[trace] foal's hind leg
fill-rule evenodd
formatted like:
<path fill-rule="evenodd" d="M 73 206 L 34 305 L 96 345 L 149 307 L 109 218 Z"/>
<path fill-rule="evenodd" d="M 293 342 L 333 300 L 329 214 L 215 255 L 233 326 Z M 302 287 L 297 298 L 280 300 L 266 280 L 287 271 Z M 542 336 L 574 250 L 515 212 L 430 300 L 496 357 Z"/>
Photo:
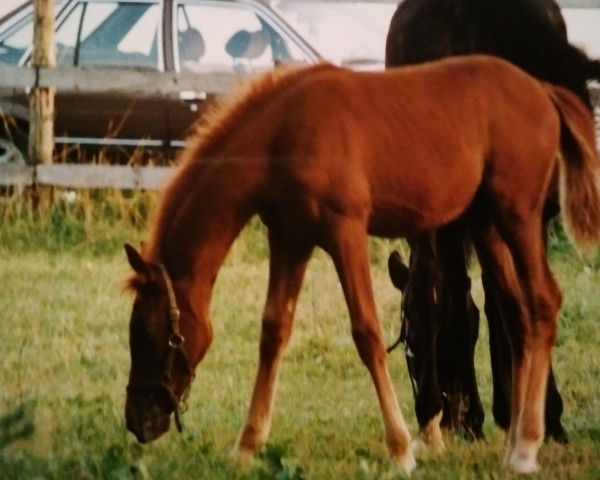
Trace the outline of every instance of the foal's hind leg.
<path fill-rule="evenodd" d="M 560 303 L 560 292 L 549 270 L 539 226 L 535 219 L 516 223 L 514 217 L 509 229 L 505 224 L 503 230 L 507 244 L 500 237 L 494 228 L 488 228 L 477 239 L 477 250 L 483 269 L 493 273 L 507 293 L 518 318 L 505 318 L 506 326 L 512 346 L 513 362 L 512 401 L 509 446 L 506 459 L 507 466 L 520 473 L 532 473 L 538 470 L 537 453 L 543 438 L 544 428 L 544 408 L 552 345 L 556 330 L 556 318 Z"/>
<path fill-rule="evenodd" d="M 536 249 L 533 238 L 529 240 L 524 236 L 518 235 L 512 251 L 521 285 L 525 293 L 531 315 L 529 324 L 526 329 L 521 351 L 517 346 L 513 346 L 516 377 L 513 382 L 513 387 L 517 390 L 513 394 L 513 398 L 521 401 L 518 417 L 514 407 L 512 410 L 510 435 L 513 441 L 513 447 L 507 459 L 508 466 L 519 472 L 529 473 L 539 470 L 536 458 L 538 450 L 544 435 L 544 420 L 546 396 L 551 362 L 551 352 L 556 334 L 556 321 L 562 298 L 560 291 L 550 271 L 543 245 Z"/>
<path fill-rule="evenodd" d="M 489 276 L 484 274 L 482 278 L 485 295 L 485 310 L 488 322 L 493 383 L 493 413 L 496 424 L 504 430 L 508 431 L 510 423 L 511 370 L 506 368 L 511 365 L 511 356 L 509 339 L 502 323 L 502 318 L 509 318 L 515 314 L 510 309 L 510 302 L 505 299 L 499 286 Z M 563 401 L 557 387 L 551 365 L 546 396 L 545 419 L 545 436 L 563 444 L 568 442 L 568 436 L 561 422 L 561 417 L 563 410 Z"/>
<path fill-rule="evenodd" d="M 401 467 L 407 475 L 415 468 L 416 464 L 410 445 L 410 436 L 400 409 L 387 366 L 387 354 L 382 332 L 377 316 L 371 281 L 366 228 L 364 222 L 349 220 L 340 220 L 337 224 L 331 225 L 330 233 L 332 237 L 324 247 L 330 253 L 337 270 L 349 310 L 353 338 L 361 359 L 369 371 L 375 387 L 383 417 L 386 441 L 391 457 L 398 461 Z"/>
<path fill-rule="evenodd" d="M 266 442 L 269 435 L 277 378 L 283 351 L 290 337 L 296 303 L 309 259 L 312 252 L 312 247 L 299 247 L 293 240 L 276 236 L 270 231 L 269 237 L 270 253 L 270 272 L 267 298 L 262 320 L 262 327 L 259 352 L 259 364 L 249 410 L 245 424 L 239 435 L 234 451 L 238 461 L 243 465 L 249 462 Z"/>

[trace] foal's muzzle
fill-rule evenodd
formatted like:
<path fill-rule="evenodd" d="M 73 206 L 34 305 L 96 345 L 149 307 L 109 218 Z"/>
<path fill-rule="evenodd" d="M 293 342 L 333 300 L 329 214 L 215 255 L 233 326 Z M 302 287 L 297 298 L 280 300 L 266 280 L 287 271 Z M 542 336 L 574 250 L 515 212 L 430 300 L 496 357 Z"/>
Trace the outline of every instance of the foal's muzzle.
<path fill-rule="evenodd" d="M 170 426 L 170 418 L 171 414 L 174 410 L 172 403 L 167 394 L 159 389 L 152 392 L 142 392 L 128 391 L 125 408 L 126 426 L 128 430 L 132 432 L 140 443 L 148 443 L 158 438 L 169 430 Z"/>

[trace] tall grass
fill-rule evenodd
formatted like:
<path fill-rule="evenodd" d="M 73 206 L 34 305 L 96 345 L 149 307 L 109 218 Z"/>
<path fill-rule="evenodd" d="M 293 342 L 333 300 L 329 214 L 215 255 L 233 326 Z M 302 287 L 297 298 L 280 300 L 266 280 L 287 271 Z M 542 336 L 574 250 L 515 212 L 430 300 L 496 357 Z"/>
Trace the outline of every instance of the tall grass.
<path fill-rule="evenodd" d="M 155 194 L 81 191 L 75 201 L 55 190 L 44 213 L 27 201 L 5 198 L 0 206 L 0 355 L 3 366 L 0 383 L 0 479 L 16 479 L 281 479 L 400 479 L 386 455 L 375 392 L 354 348 L 342 293 L 329 258 L 319 250 L 311 261 L 298 308 L 293 336 L 284 360 L 269 445 L 250 471 L 238 472 L 228 457 L 246 412 L 256 366 L 259 323 L 267 279 L 267 249 L 262 226 L 254 220 L 237 240 L 217 280 L 211 314 L 215 331 L 213 346 L 197 370 L 181 435 L 173 431 L 153 444 L 140 446 L 124 427 L 123 407 L 129 363 L 126 328 L 132 300 L 121 288 L 128 269 L 121 246 L 124 241 L 137 242 L 145 235 L 149 213 L 156 201 Z M 582 259 L 569 247 L 557 225 L 551 237 L 553 267 L 565 297 L 553 362 L 565 405 L 564 423 L 572 440 L 568 446 L 546 443 L 540 452 L 544 468 L 538 479 L 599 479 L 598 458 L 600 451 L 600 354 L 598 349 L 600 300 L 597 290 L 600 278 L 596 260 Z M 413 479 L 508 479 L 514 477 L 500 469 L 504 439 L 491 418 L 491 382 L 485 322 L 483 321 L 476 356 L 480 392 L 486 409 L 485 442 L 470 443 L 458 435 L 447 435 L 447 451 L 440 457 L 421 462 Z M 398 332 L 399 295 L 387 279 L 386 260 L 391 248 L 406 250 L 402 242 L 372 241 L 371 256 L 377 304 L 386 337 L 391 344 Z M 412 394 L 403 357 L 398 350 L 389 356 L 390 368 L 407 422 L 415 434 Z M 476 302 L 482 304 L 481 286 L 474 266 Z"/>
<path fill-rule="evenodd" d="M 56 188 L 45 188 L 39 192 L 17 192 L 0 198 L 0 244 L 3 248 L 12 252 L 27 252 L 33 250 L 43 250 L 49 252 L 69 252 L 77 254 L 110 254 L 120 248 L 124 239 L 142 235 L 149 221 L 149 214 L 158 198 L 158 194 L 154 192 L 124 192 L 120 190 L 68 190 Z"/>

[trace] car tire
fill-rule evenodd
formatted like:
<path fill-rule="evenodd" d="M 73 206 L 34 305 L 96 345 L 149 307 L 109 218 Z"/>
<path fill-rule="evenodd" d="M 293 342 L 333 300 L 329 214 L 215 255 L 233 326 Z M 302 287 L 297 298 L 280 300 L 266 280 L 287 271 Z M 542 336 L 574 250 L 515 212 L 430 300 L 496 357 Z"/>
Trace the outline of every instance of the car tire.
<path fill-rule="evenodd" d="M 14 142 L 9 139 L 0 137 L 0 166 L 24 166 L 27 164 L 25 156 L 22 151 Z"/>

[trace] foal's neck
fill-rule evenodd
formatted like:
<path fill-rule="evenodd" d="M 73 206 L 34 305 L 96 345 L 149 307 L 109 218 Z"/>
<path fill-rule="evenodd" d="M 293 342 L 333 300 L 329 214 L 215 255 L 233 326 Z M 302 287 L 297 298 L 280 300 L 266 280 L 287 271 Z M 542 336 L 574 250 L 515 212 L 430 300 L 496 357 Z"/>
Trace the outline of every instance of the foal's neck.
<path fill-rule="evenodd" d="M 174 279 L 188 277 L 193 282 L 203 282 L 211 286 L 233 242 L 254 212 L 249 209 L 249 205 L 239 197 L 240 184 L 231 181 L 231 174 L 228 181 L 218 168 L 192 165 L 187 167 L 179 173 L 165 193 L 150 246 L 150 257 L 163 263 L 169 273 Z"/>

